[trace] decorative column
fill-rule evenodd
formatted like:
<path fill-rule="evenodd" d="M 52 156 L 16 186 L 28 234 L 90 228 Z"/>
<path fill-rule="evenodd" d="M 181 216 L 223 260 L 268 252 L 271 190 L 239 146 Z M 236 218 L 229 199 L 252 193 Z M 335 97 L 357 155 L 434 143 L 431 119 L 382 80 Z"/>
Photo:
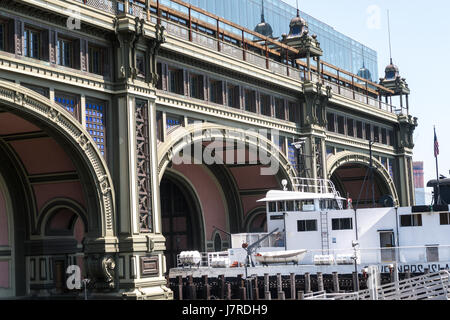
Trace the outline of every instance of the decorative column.
<path fill-rule="evenodd" d="M 397 133 L 398 141 L 396 161 L 397 161 L 397 189 L 399 190 L 400 204 L 402 206 L 411 206 L 415 204 L 415 200 L 413 180 L 412 158 L 414 145 L 413 136 L 414 131 L 418 124 L 417 119 L 409 115 L 400 114 L 398 117 L 399 129 Z"/>
<path fill-rule="evenodd" d="M 330 87 L 323 88 L 322 84 L 319 82 L 308 82 L 303 85 L 303 89 L 305 100 L 302 110 L 303 115 L 301 127 L 302 137 L 306 138 L 305 146 L 304 150 L 305 154 L 306 169 L 309 173 L 309 178 L 320 179 L 326 178 L 326 157 L 325 146 L 327 119 L 326 118 L 326 110 L 327 104 L 332 95 Z"/>
<path fill-rule="evenodd" d="M 158 81 L 156 58 L 160 46 L 165 40 L 163 27 L 157 25 L 154 31 L 145 36 L 144 27 L 147 27 L 142 20 L 123 17 L 116 20 L 116 53 L 118 69 L 116 75 L 119 94 L 115 98 L 115 107 L 113 113 L 115 130 L 114 135 L 114 146 L 116 150 L 113 162 L 114 176 L 116 180 L 120 227 L 117 275 L 121 297 L 128 299 L 172 299 L 172 292 L 166 287 L 165 270 L 165 239 L 161 233 L 161 217 L 157 157 L 156 106 L 156 85 Z M 136 47 L 145 48 L 146 69 L 144 78 L 136 78 L 135 62 Z"/>

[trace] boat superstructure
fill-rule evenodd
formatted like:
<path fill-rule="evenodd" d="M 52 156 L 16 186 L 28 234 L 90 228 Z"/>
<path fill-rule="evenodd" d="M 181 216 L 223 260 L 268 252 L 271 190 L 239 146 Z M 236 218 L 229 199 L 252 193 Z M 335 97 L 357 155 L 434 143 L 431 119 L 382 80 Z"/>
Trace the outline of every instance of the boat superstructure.
<path fill-rule="evenodd" d="M 252 268 L 251 273 L 260 275 L 280 273 L 284 274 L 321 271 L 325 273 L 361 271 L 365 266 L 376 265 L 384 273 L 394 262 L 401 272 L 424 273 L 427 269 L 431 272 L 448 269 L 450 265 L 450 211 L 448 205 L 411 207 L 352 208 L 349 200 L 342 197 L 336 190 L 332 182 L 324 179 L 297 178 L 294 182 L 294 190 L 286 190 L 287 182 L 283 183 L 283 190 L 270 190 L 260 202 L 266 202 L 267 233 L 253 233 L 231 234 L 231 249 L 218 253 L 204 253 L 203 258 L 197 269 L 202 273 L 234 275 L 242 274 L 242 268 Z M 170 270 L 170 276 L 180 275 L 187 270 L 194 272 L 191 265 L 180 263 L 178 267 Z M 251 246 L 252 251 L 246 250 Z"/>

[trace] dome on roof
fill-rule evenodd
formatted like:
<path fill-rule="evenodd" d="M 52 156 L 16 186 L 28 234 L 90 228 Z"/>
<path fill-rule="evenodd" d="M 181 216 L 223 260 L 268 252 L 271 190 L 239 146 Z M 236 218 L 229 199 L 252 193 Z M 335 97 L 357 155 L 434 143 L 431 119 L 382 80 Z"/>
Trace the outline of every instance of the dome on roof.
<path fill-rule="evenodd" d="M 254 31 L 263 35 L 270 38 L 273 38 L 273 30 L 270 24 L 266 22 L 265 23 L 264 12 L 264 1 L 262 1 L 261 21 L 255 28 Z M 255 40 L 258 39 L 257 35 L 256 37 L 255 35 Z"/>
<path fill-rule="evenodd" d="M 273 36 L 273 30 L 270 24 L 264 21 L 263 21 L 257 25 L 254 30 L 256 32 L 268 37 L 272 38 Z"/>
<path fill-rule="evenodd" d="M 385 69 L 385 79 L 388 80 L 396 79 L 399 75 L 399 68 L 395 65 L 392 63 L 392 59 L 391 62 Z"/>
<path fill-rule="evenodd" d="M 370 70 L 369 70 L 363 66 L 364 67 L 360 68 L 357 74 L 360 77 L 366 80 L 372 81 L 372 79 Z"/>
<path fill-rule="evenodd" d="M 290 31 L 288 37 L 294 37 L 301 36 L 308 33 L 308 25 L 306 21 L 306 20 L 301 17 L 300 18 L 300 13 L 298 9 L 297 12 L 297 16 L 292 19 L 289 26 L 290 27 Z"/>

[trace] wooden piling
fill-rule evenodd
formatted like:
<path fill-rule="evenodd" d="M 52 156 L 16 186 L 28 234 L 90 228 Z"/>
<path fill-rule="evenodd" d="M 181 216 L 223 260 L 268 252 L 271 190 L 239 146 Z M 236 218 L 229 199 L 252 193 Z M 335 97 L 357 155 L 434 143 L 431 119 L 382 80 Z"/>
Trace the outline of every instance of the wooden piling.
<path fill-rule="evenodd" d="M 179 300 L 183 300 L 183 283 L 182 276 L 177 276 L 178 283 L 177 287 L 178 291 L 178 298 Z"/>
<path fill-rule="evenodd" d="M 298 296 L 298 300 L 304 300 L 304 292 L 302 291 L 298 291 L 298 295 L 296 296 Z"/>
<path fill-rule="evenodd" d="M 264 286 L 265 300 L 271 300 L 271 296 L 269 282 L 269 274 L 265 273 L 264 276 Z"/>
<path fill-rule="evenodd" d="M 204 275 L 202 276 L 203 280 L 203 285 L 204 283 L 203 292 L 203 297 L 207 299 L 205 300 L 210 300 L 211 296 L 210 295 L 210 286 L 208 282 L 208 275 Z"/>
<path fill-rule="evenodd" d="M 294 273 L 290 273 L 290 285 L 291 299 L 294 300 L 296 299 L 296 290 L 295 275 Z"/>
<path fill-rule="evenodd" d="M 225 298 L 225 276 L 223 275 L 219 275 L 219 298 L 222 300 L 226 299 Z"/>
<path fill-rule="evenodd" d="M 189 276 L 188 277 L 188 299 L 192 300 L 196 300 L 196 289 L 195 285 L 193 281 L 193 276 L 191 275 Z"/>
<path fill-rule="evenodd" d="M 243 279 L 243 275 L 238 275 L 238 280 L 239 292 L 239 296 L 240 300 L 247 300 L 247 293 L 244 281 Z"/>
<path fill-rule="evenodd" d="M 253 276 L 253 283 L 254 281 L 253 290 L 253 300 L 259 300 L 259 295 L 258 278 L 256 274 L 254 275 Z"/>
<path fill-rule="evenodd" d="M 282 280 L 281 273 L 277 273 L 277 290 L 278 300 L 285 300 L 285 294 L 282 287 Z"/>
<path fill-rule="evenodd" d="M 227 283 L 226 286 L 226 300 L 231 300 L 232 294 L 231 288 L 231 284 L 229 283 Z"/>
<path fill-rule="evenodd" d="M 311 273 L 307 272 L 305 274 L 305 293 L 311 293 L 311 283 L 310 274 Z"/>
<path fill-rule="evenodd" d="M 339 279 L 338 274 L 337 272 L 333 272 L 332 274 L 333 282 L 333 292 L 335 293 L 339 293 L 340 290 L 339 285 Z"/>
<path fill-rule="evenodd" d="M 317 272 L 317 279 L 318 287 L 318 291 L 324 291 L 323 275 L 322 272 Z"/>

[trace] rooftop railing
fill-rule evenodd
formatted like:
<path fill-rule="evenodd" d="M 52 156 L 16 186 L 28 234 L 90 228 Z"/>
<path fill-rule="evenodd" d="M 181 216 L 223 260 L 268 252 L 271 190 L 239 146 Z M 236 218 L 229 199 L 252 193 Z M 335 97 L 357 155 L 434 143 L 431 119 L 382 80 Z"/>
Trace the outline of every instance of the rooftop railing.
<path fill-rule="evenodd" d="M 280 75 L 303 81 L 307 80 L 307 63 L 301 59 L 292 59 L 299 51 L 280 42 L 275 39 L 269 38 L 192 5 L 179 0 L 169 0 L 177 6 L 177 10 L 164 6 L 160 1 L 140 0 L 74 0 L 79 2 L 113 14 L 127 13 L 145 20 L 154 24 L 161 23 L 170 35 L 189 41 L 232 57 Z M 397 107 L 388 102 L 387 97 L 394 95 L 393 91 L 376 83 L 367 80 L 324 61 L 320 61 L 319 68 L 311 64 L 312 79 L 330 87 L 333 93 L 368 105 L 374 108 L 397 114 L 409 114 L 409 109 L 403 106 Z M 385 102 L 381 100 L 386 97 Z"/>

